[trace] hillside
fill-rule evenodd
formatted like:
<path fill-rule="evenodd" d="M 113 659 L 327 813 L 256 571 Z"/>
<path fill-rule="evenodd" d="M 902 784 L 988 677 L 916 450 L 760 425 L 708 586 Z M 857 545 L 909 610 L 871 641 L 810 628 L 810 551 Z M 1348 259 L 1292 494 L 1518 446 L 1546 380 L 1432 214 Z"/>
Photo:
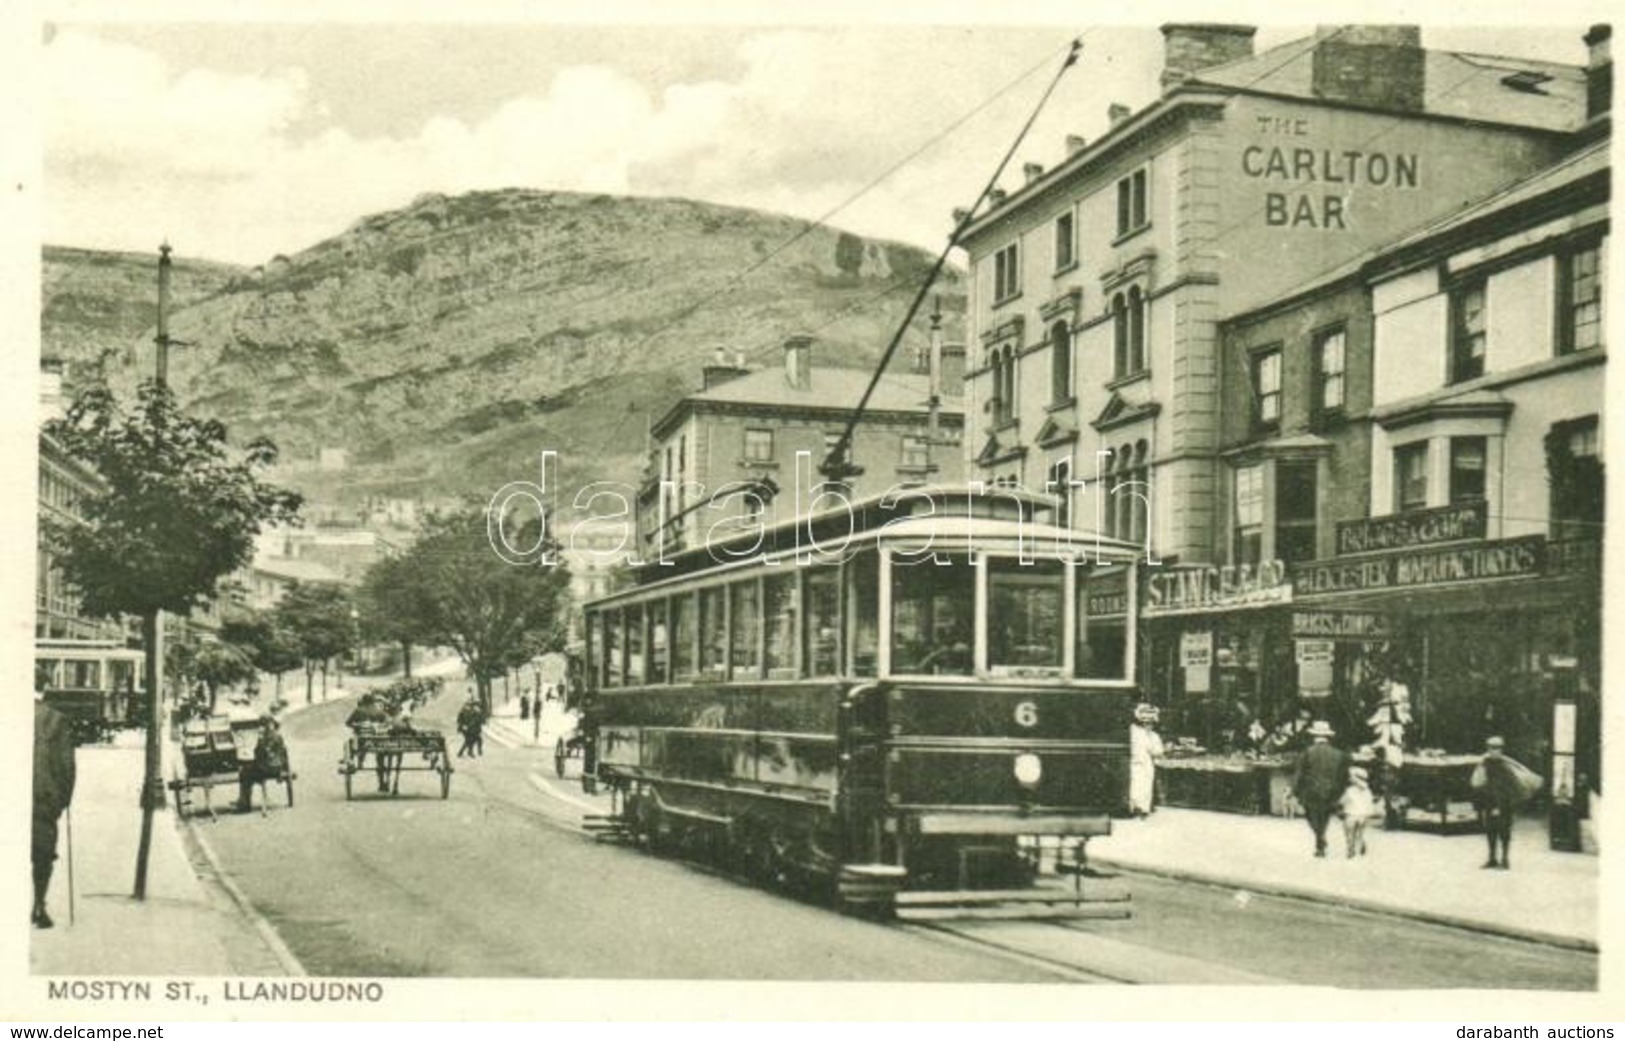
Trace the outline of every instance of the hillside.
<path fill-rule="evenodd" d="M 792 332 L 814 332 L 816 363 L 867 365 L 877 358 L 933 257 L 911 247 L 855 239 L 818 228 L 735 284 L 729 281 L 807 226 L 798 219 L 693 202 L 510 190 L 421 198 L 406 209 L 365 217 L 340 236 L 251 270 L 183 259 L 176 262 L 171 335 L 189 345 L 172 352 L 171 382 L 189 405 L 225 421 L 236 439 L 267 433 L 283 448 L 283 479 L 327 504 L 351 503 L 363 495 L 486 495 L 506 481 L 535 478 L 542 449 L 559 451 L 564 481 L 636 480 L 648 422 L 699 381 L 699 370 L 718 348 L 745 353 L 751 365 L 777 364 L 781 341 Z M 74 381 L 88 378 L 100 356 L 115 387 L 150 373 L 156 258 L 47 248 L 43 315 L 46 349 L 75 363 Z M 939 285 L 956 331 L 964 302 L 959 276 L 951 271 Z M 346 468 L 321 470 L 315 461 L 322 450 L 342 449 Z M 908 343 L 924 342 L 924 315 Z"/>

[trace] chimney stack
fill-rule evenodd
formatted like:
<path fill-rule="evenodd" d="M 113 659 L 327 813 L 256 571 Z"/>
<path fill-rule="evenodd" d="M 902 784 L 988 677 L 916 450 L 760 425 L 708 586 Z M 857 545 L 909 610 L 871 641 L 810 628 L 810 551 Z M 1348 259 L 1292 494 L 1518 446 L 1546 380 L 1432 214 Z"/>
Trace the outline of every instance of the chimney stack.
<path fill-rule="evenodd" d="M 1112 127 L 1116 127 L 1130 116 L 1132 111 L 1128 106 L 1118 103 L 1111 103 L 1108 107 L 1108 116 L 1109 122 Z"/>
<path fill-rule="evenodd" d="M 731 361 L 725 348 L 719 347 L 714 351 L 711 363 L 702 368 L 702 389 L 709 389 L 744 375 L 750 371 L 744 366 L 742 352 L 736 354 Z"/>
<path fill-rule="evenodd" d="M 1349 25 L 1319 28 L 1312 56 L 1311 84 L 1315 97 L 1389 111 L 1420 112 L 1424 106 L 1426 53 L 1421 46 L 1420 27 L 1413 25 Z"/>
<path fill-rule="evenodd" d="M 1206 23 L 1165 24 L 1161 29 L 1164 39 L 1164 67 L 1161 76 L 1161 85 L 1165 94 L 1182 82 L 1208 68 L 1251 57 L 1254 52 L 1255 27 L 1249 25 Z"/>
<path fill-rule="evenodd" d="M 790 387 L 800 390 L 808 390 L 811 386 L 811 346 L 814 338 L 809 335 L 795 335 L 786 339 L 783 346 L 786 381 Z"/>
<path fill-rule="evenodd" d="M 1071 134 L 1067 134 L 1065 140 L 1065 147 L 1066 153 L 1069 157 L 1083 150 L 1087 145 L 1087 139 L 1081 135 Z"/>
<path fill-rule="evenodd" d="M 988 197 L 991 205 L 995 207 L 1001 205 L 1005 202 L 1008 193 L 1004 189 L 996 188 L 989 192 Z"/>
<path fill-rule="evenodd" d="M 1611 25 L 1599 24 L 1591 27 L 1583 39 L 1588 48 L 1588 62 L 1586 70 L 1587 86 L 1587 118 L 1592 119 L 1611 111 L 1612 82 L 1611 41 Z"/>
<path fill-rule="evenodd" d="M 1030 184 L 1042 177 L 1045 168 L 1042 164 L 1034 162 L 1024 163 L 1023 170 L 1026 184 Z"/>
<path fill-rule="evenodd" d="M 957 207 L 952 210 L 952 218 L 953 226 L 957 228 L 964 223 L 971 213 L 968 209 L 961 207 Z"/>

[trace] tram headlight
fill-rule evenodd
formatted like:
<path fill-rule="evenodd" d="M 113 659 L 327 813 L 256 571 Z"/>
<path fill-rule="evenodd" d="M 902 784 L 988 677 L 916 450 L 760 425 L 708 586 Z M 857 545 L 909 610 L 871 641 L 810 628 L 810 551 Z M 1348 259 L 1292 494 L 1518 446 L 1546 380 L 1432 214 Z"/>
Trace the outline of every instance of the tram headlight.
<path fill-rule="evenodd" d="M 1013 772 L 1016 782 L 1023 787 L 1029 789 L 1036 789 L 1042 778 L 1042 762 L 1038 755 L 1031 753 L 1022 753 L 1015 756 L 1013 763 Z"/>

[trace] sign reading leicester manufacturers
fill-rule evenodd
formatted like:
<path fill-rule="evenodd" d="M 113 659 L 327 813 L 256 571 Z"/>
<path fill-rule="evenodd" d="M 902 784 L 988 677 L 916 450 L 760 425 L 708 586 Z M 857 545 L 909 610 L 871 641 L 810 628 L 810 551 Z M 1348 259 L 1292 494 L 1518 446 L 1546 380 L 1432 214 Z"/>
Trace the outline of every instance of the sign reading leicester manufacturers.
<path fill-rule="evenodd" d="M 1307 563 L 1294 568 L 1292 587 L 1297 598 L 1342 593 L 1421 588 L 1471 582 L 1536 576 L 1541 573 L 1545 544 L 1544 536 L 1525 537 L 1388 554 L 1366 558 Z"/>
<path fill-rule="evenodd" d="M 1383 517 L 1362 519 L 1338 523 L 1336 531 L 1337 554 L 1342 555 L 1408 548 L 1484 537 L 1486 530 L 1486 505 L 1480 500 L 1433 509 L 1407 512 Z"/>

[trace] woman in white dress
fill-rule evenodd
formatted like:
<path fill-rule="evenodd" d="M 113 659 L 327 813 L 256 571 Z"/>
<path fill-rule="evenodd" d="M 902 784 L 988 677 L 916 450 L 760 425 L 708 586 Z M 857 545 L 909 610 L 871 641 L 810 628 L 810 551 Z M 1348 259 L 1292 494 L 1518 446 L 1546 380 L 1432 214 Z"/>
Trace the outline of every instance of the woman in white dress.
<path fill-rule="evenodd" d="M 1158 710 L 1147 702 L 1136 707 L 1130 733 L 1130 812 L 1137 816 L 1144 818 L 1152 811 L 1154 798 L 1156 761 L 1164 752 L 1163 743 L 1154 728 L 1159 716 Z"/>

